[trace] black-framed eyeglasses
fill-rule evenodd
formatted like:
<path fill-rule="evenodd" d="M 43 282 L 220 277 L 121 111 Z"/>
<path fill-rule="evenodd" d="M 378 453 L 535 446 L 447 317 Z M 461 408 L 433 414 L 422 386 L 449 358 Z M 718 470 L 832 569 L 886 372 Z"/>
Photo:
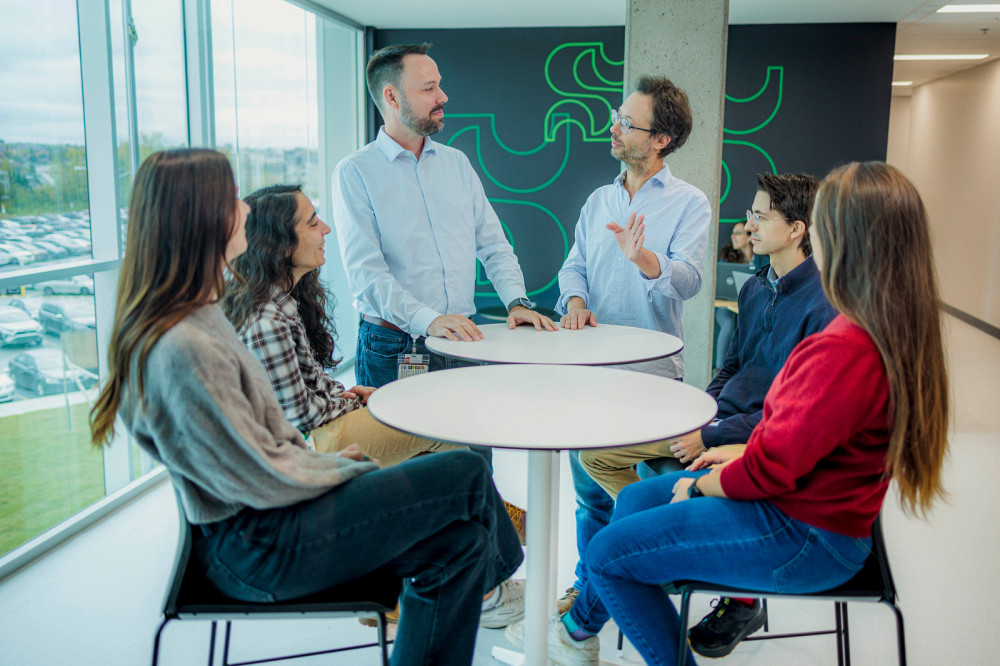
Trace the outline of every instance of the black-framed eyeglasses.
<path fill-rule="evenodd" d="M 627 135 L 631 129 L 649 132 L 650 133 L 656 133 L 656 131 L 651 129 L 637 127 L 631 124 L 629 120 L 620 116 L 619 111 L 614 108 L 611 112 L 611 117 L 612 125 L 619 122 L 622 135 Z"/>

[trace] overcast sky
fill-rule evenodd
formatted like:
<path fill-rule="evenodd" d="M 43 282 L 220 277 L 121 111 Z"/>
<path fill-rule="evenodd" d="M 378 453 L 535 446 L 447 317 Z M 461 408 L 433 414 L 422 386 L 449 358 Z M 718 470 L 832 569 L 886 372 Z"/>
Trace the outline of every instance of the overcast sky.
<path fill-rule="evenodd" d="M 218 144 L 233 143 L 237 118 L 242 146 L 283 148 L 316 146 L 315 27 L 313 16 L 280 0 L 238 0 L 235 30 L 229 1 L 213 1 L 213 37 Z M 0 25 L 8 27 L 0 41 L 0 139 L 9 142 L 65 143 L 82 144 L 84 139 L 79 50 L 75 0 L 0 0 Z M 172 144 L 186 143 L 186 116 L 182 24 L 178 0 L 133 0 L 133 15 L 139 40 L 135 46 L 136 91 L 140 134 L 162 133 Z M 112 26 L 118 135 L 123 140 L 127 135 L 127 118 L 124 114 L 124 69 L 122 53 L 120 3 L 112 0 Z M 233 107 L 234 89 L 239 100 L 238 115 Z M 236 67 L 233 56 L 234 31 L 236 42 Z"/>

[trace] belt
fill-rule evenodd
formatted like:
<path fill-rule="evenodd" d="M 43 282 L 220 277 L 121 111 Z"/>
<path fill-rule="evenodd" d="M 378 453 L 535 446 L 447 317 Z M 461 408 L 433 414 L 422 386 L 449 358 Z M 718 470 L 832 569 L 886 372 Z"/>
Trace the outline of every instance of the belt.
<path fill-rule="evenodd" d="M 362 319 L 365 321 L 376 325 L 385 328 L 402 333 L 405 333 L 401 328 L 383 319 L 365 314 L 362 314 Z"/>

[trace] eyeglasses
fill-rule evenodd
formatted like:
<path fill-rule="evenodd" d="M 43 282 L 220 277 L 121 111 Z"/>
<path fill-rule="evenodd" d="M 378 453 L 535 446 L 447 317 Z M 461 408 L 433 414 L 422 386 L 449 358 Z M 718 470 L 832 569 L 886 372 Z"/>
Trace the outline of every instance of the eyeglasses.
<path fill-rule="evenodd" d="M 748 224 L 752 220 L 755 224 L 760 225 L 761 221 L 765 221 L 773 219 L 784 219 L 782 218 L 769 218 L 761 216 L 755 212 L 748 210 L 746 212 L 746 219 Z"/>
<path fill-rule="evenodd" d="M 631 129 L 649 132 L 650 133 L 656 133 L 655 130 L 633 126 L 630 121 L 620 116 L 619 111 L 614 108 L 611 112 L 611 117 L 612 125 L 619 122 L 622 135 L 627 135 Z"/>

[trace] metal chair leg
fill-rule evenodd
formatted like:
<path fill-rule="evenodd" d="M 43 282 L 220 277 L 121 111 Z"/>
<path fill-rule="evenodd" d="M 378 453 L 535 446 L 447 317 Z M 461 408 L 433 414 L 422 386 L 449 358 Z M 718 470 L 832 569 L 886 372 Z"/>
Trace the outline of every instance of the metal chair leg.
<path fill-rule="evenodd" d="M 845 666 L 850 666 L 851 659 L 849 629 L 848 606 L 847 602 L 841 602 L 841 611 L 843 619 L 843 639 L 845 662 Z"/>
<path fill-rule="evenodd" d="M 680 626 L 677 662 L 679 666 L 686 666 L 688 648 L 687 643 L 687 627 L 689 615 L 689 609 L 691 592 L 686 590 L 681 594 L 681 611 L 679 619 Z"/>
<path fill-rule="evenodd" d="M 843 648 L 842 635 L 843 635 L 842 618 L 840 608 L 840 602 L 835 602 L 835 628 L 837 652 L 837 660 L 838 666 L 844 666 Z"/>
<path fill-rule="evenodd" d="M 622 631 L 620 629 L 618 633 L 617 646 L 617 650 L 620 655 L 624 647 L 623 646 L 624 636 Z"/>
<path fill-rule="evenodd" d="M 378 613 L 378 639 L 383 666 L 389 666 L 389 662 L 387 646 L 387 619 L 384 613 Z"/>
<path fill-rule="evenodd" d="M 901 611 L 896 603 L 884 602 L 891 607 L 894 613 L 896 619 L 897 633 L 897 643 L 898 661 L 900 666 L 906 666 L 906 652 L 903 617 Z"/>
<path fill-rule="evenodd" d="M 769 633 L 769 621 L 767 611 L 767 601 L 766 597 L 761 599 L 762 604 L 762 608 L 764 613 L 764 622 L 763 629 L 764 633 Z"/>
<path fill-rule="evenodd" d="M 223 666 L 229 666 L 229 649 L 231 637 L 231 621 L 226 621 L 225 624 L 224 645 L 223 650 Z"/>
<path fill-rule="evenodd" d="M 171 619 L 165 617 L 159 625 L 154 637 L 154 648 L 152 658 L 152 666 L 158 666 L 159 648 L 161 635 L 165 627 L 170 620 Z"/>

